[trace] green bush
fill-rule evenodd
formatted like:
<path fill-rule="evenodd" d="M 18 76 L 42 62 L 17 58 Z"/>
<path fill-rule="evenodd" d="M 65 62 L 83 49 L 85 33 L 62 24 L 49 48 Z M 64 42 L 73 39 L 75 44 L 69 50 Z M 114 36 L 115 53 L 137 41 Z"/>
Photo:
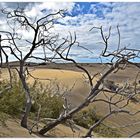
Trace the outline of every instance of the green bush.
<path fill-rule="evenodd" d="M 94 132 L 98 133 L 103 137 L 111 137 L 109 138 L 117 137 L 121 137 L 121 133 L 120 135 L 117 131 L 119 130 L 112 128 L 110 128 L 101 124 L 101 125 L 95 128 Z"/>
<path fill-rule="evenodd" d="M 2 126 L 6 126 L 6 123 L 5 122 L 9 117 L 6 113 L 0 112 L 0 125 Z"/>
<path fill-rule="evenodd" d="M 31 112 L 34 113 L 36 112 L 37 113 L 40 106 L 41 106 L 40 117 L 45 118 L 57 118 L 62 110 L 63 108 L 63 100 L 59 92 L 58 94 L 54 93 L 52 87 L 51 89 L 49 84 L 48 86 L 41 84 L 43 83 L 40 83 L 36 81 L 32 87 L 30 88 L 36 87 L 36 90 L 32 91 L 31 89 L 32 93 L 33 105 L 32 104 Z"/>
<path fill-rule="evenodd" d="M 91 125 L 95 124 L 96 122 L 102 118 L 102 117 L 96 114 L 96 109 L 94 108 L 88 108 L 90 109 L 86 109 L 82 110 L 75 115 L 74 115 L 73 119 L 77 125 L 79 125 L 85 128 L 89 129 Z M 96 128 L 92 131 L 97 133 L 102 137 L 121 137 L 121 136 L 117 131 L 117 129 L 113 129 L 101 124 L 100 125 L 96 127 Z"/>
<path fill-rule="evenodd" d="M 12 89 L 9 90 L 3 93 L 0 97 L 0 103 L 1 103 L 0 107 L 0 111 L 6 113 L 10 115 L 19 115 L 19 112 L 20 114 L 22 109 L 23 111 L 24 104 L 25 102 L 23 90 L 21 87 L 21 83 L 18 81 L 16 82 L 14 82 Z M 5 88 L 5 86 L 7 82 L 5 80 L 1 85 L 1 89 Z"/>
<path fill-rule="evenodd" d="M 40 105 L 41 107 L 40 117 L 46 118 L 45 117 L 53 118 L 57 118 L 59 115 L 63 107 L 63 101 L 61 96 L 60 95 L 60 94 L 53 93 L 53 88 L 50 88 L 50 85 L 44 85 L 39 82 L 36 81 L 32 84 L 34 85 L 29 85 L 30 90 L 32 98 L 33 104 L 32 102 L 31 112 L 29 117 L 33 119 L 33 117 L 35 117 L 38 111 Z M 4 113 L 12 116 L 19 117 L 24 109 L 25 103 L 25 97 L 24 90 L 20 81 L 18 80 L 16 74 L 13 78 L 13 84 L 12 89 L 9 90 L 3 93 L 0 97 L 0 104 L 1 102 L 0 109 L 0 114 Z M 3 81 L 3 82 L 0 86 L 0 90 L 4 89 L 8 83 L 8 81 Z M 59 90 L 58 92 L 60 92 Z"/>
<path fill-rule="evenodd" d="M 94 123 L 100 119 L 100 116 L 96 115 L 95 110 L 95 108 L 91 109 L 85 110 L 83 110 L 79 112 L 74 116 L 73 120 L 79 125 L 83 127 L 88 128 Z"/>

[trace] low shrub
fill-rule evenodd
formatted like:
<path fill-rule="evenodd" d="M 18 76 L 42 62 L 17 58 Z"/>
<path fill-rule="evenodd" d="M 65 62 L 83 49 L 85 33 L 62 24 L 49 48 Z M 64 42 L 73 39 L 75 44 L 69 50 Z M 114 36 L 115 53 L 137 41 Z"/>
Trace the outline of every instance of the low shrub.
<path fill-rule="evenodd" d="M 102 118 L 102 116 L 96 114 L 96 108 L 88 108 L 90 109 L 86 109 L 82 110 L 75 115 L 74 114 L 73 120 L 74 120 L 76 124 L 88 129 L 90 128 L 90 126 L 94 124 Z M 117 129 L 110 128 L 102 124 L 100 124 L 100 125 L 96 127 L 93 131 L 93 132 L 97 132 L 96 133 L 100 135 L 98 136 L 105 137 L 120 137 L 122 136 L 118 133 Z"/>
<path fill-rule="evenodd" d="M 32 103 L 31 112 L 29 117 L 33 119 L 36 115 L 40 106 L 41 106 L 40 117 L 47 118 L 45 117 L 52 118 L 57 118 L 59 115 L 63 107 L 63 100 L 61 96 L 60 97 L 60 93 L 56 94 L 56 90 L 54 94 L 53 88 L 50 88 L 50 85 L 44 85 L 41 83 L 37 81 L 36 81 L 31 85 L 29 85 L 30 90 L 32 98 Z M 0 114 L 7 114 L 16 117 L 20 117 L 22 113 L 23 110 L 24 112 L 25 101 L 25 97 L 24 90 L 21 83 L 17 78 L 17 76 L 14 76 L 13 79 L 13 84 L 11 89 L 7 91 L 4 92 L 0 97 L 0 104 L 1 102 L 0 109 Z M 8 85 L 8 81 L 3 81 L 0 86 L 0 90 L 2 90 Z M 4 119 L 0 119 L 0 122 L 4 122 Z M 60 92 L 59 90 L 58 92 Z M 3 116 L 2 118 L 4 118 Z"/>
<path fill-rule="evenodd" d="M 1 112 L 0 113 L 0 124 L 1 126 L 5 126 L 6 128 L 7 124 L 6 126 L 6 121 L 9 117 L 10 116 L 5 113 Z"/>
<path fill-rule="evenodd" d="M 0 103 L 1 103 L 0 107 L 0 111 L 6 113 L 10 115 L 19 115 L 23 109 L 25 101 L 23 92 L 24 92 L 22 88 L 21 87 L 21 83 L 18 81 L 13 83 L 13 87 L 9 90 L 3 93 L 0 97 Z M 1 85 L 1 89 L 5 88 L 5 86 L 7 82 L 8 81 L 4 81 Z"/>
<path fill-rule="evenodd" d="M 34 86 L 36 87 L 36 90 L 32 91 L 32 95 L 33 103 L 31 110 L 32 113 L 37 113 L 39 109 L 39 107 L 41 107 L 40 116 L 40 117 L 45 118 L 55 118 L 59 117 L 59 115 L 63 108 L 63 100 L 60 93 L 61 91 L 58 91 L 59 93 L 57 93 L 56 89 L 54 94 L 54 89 L 49 86 L 51 85 L 44 85 L 41 83 L 36 81 L 32 87 L 31 86 L 31 90 Z M 54 87 L 55 89 L 55 84 Z M 52 84 L 51 82 L 50 84 Z M 36 86 L 34 85 L 38 85 Z"/>
<path fill-rule="evenodd" d="M 102 124 L 101 125 L 95 128 L 94 132 L 95 132 L 101 135 L 101 137 L 106 137 L 113 138 L 117 137 L 116 138 L 118 137 L 122 137 L 121 134 L 120 135 L 117 129 L 116 129 L 105 126 Z"/>
<path fill-rule="evenodd" d="M 91 109 L 91 108 L 87 110 L 85 109 L 86 110 L 82 110 L 75 115 L 74 116 L 73 120 L 77 123 L 75 124 L 77 124 L 83 127 L 88 129 L 92 124 L 97 122 L 100 118 L 100 116 L 98 116 L 95 112 L 95 108 Z"/>

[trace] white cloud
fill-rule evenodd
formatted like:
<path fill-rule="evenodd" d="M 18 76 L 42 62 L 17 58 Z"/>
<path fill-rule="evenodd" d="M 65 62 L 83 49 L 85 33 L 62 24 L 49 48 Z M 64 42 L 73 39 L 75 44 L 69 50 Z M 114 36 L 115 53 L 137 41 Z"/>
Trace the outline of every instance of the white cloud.
<path fill-rule="evenodd" d="M 41 3 L 35 3 L 34 5 L 30 5 L 30 4 L 27 6 L 25 10 L 27 11 L 26 14 L 31 17 L 33 17 L 40 16 L 38 17 L 45 15 L 43 14 L 48 14 L 48 12 L 58 12 L 60 10 L 66 10 L 70 13 L 72 10 L 75 4 L 76 3 L 68 2 L 70 3 L 65 2 L 61 3 L 63 2 L 43 2 Z M 44 10 L 44 13 L 41 11 Z"/>
<path fill-rule="evenodd" d="M 70 12 L 71 12 L 75 4 L 76 3 L 68 2 L 70 3 L 66 2 L 61 3 L 63 2 L 45 2 L 43 3 L 38 6 L 40 10 L 41 9 L 45 9 L 45 8 L 56 12 L 57 11 L 63 9 L 65 9 L 69 11 Z"/>
<path fill-rule="evenodd" d="M 68 16 L 61 20 L 62 22 L 66 24 L 66 26 L 61 25 L 57 25 L 56 28 L 59 32 L 65 36 L 66 35 L 68 31 L 76 31 L 77 33 L 77 39 L 80 43 L 86 47 L 91 49 L 96 52 L 103 47 L 101 44 L 97 44 L 97 42 L 101 41 L 101 37 L 97 31 L 97 30 L 91 31 L 93 32 L 88 32 L 89 29 L 93 26 L 98 26 L 98 27 L 102 25 L 104 29 L 105 34 L 109 33 L 108 32 L 108 27 L 112 25 L 112 35 L 110 39 L 110 43 L 109 48 L 110 51 L 115 49 L 117 46 L 118 40 L 118 36 L 116 26 L 119 24 L 121 36 L 121 46 L 123 47 L 129 45 L 127 44 L 131 44 L 130 47 L 133 48 L 137 48 L 138 50 L 140 43 L 140 23 L 139 25 L 140 19 L 140 3 L 115 3 L 111 5 L 113 6 L 113 8 L 112 12 L 104 12 L 104 17 L 106 18 L 102 19 L 102 20 L 95 16 L 95 14 L 88 14 L 80 15 L 73 17 Z M 80 52 L 84 54 L 82 50 Z M 92 54 L 89 54 L 89 58 L 90 56 Z M 90 7 L 93 8 L 93 7 L 94 6 Z M 71 23 L 71 25 L 68 24 Z"/>
<path fill-rule="evenodd" d="M 81 12 L 81 13 L 75 16 L 70 16 L 70 15 L 58 20 L 61 23 L 65 25 L 57 24 L 55 24 L 54 28 L 52 31 L 60 34 L 64 37 L 68 36 L 68 31 L 74 32 L 75 31 L 77 35 L 77 41 L 79 41 L 81 45 L 93 51 L 92 55 L 88 52 L 78 48 L 74 48 L 72 51 L 73 56 L 77 54 L 77 57 L 82 57 L 82 56 L 86 58 L 88 57 L 98 57 L 99 55 L 102 51 L 103 45 L 98 43 L 103 40 L 101 40 L 101 38 L 100 34 L 97 29 L 94 30 L 90 32 L 88 31 L 94 26 L 103 26 L 103 28 L 105 33 L 107 35 L 109 26 L 112 26 L 112 32 L 110 40 L 109 50 L 111 51 L 117 47 L 118 40 L 118 36 L 116 27 L 119 23 L 120 28 L 121 38 L 121 44 L 123 48 L 126 45 L 131 44 L 130 47 L 137 48 L 139 48 L 140 42 L 140 23 L 139 25 L 140 19 L 140 3 L 103 3 L 108 7 L 112 7 L 112 11 L 108 12 L 107 9 L 109 8 L 100 8 L 102 11 L 104 18 L 100 18 L 94 13 L 92 14 L 88 13 L 84 14 L 83 11 L 83 7 L 78 6 L 78 7 L 77 11 Z M 69 13 L 72 13 L 74 7 L 75 9 L 75 3 L 71 2 L 44 2 L 40 3 L 31 3 L 26 6 L 25 9 L 28 16 L 33 18 L 37 16 L 40 18 L 49 12 L 55 12 L 59 10 L 60 9 L 67 9 Z M 27 33 L 19 30 L 19 33 L 22 33 L 25 37 L 27 39 L 31 38 L 31 37 L 33 33 L 31 32 Z M 0 28 L 6 29 L 7 27 L 2 20 L 0 20 L 0 24 L 2 25 Z M 91 6 L 89 10 L 92 10 L 97 12 L 97 10 L 95 4 Z M 5 2 L 3 5 L 6 6 Z"/>

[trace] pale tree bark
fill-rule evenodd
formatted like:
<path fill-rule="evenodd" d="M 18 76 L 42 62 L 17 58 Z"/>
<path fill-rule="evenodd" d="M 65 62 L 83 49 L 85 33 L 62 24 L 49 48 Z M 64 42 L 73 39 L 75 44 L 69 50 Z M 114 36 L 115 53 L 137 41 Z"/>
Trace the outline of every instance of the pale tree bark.
<path fill-rule="evenodd" d="M 95 27 L 91 29 L 96 29 L 100 30 L 102 39 L 103 39 L 103 43 L 105 44 L 105 47 L 102 53 L 102 54 L 103 57 L 107 57 L 112 56 L 111 65 L 109 69 L 106 73 L 102 74 L 100 75 L 102 75 L 99 79 L 95 85 L 94 84 L 92 80 L 94 79 L 94 76 L 91 75 L 86 68 L 85 68 L 81 66 L 74 60 L 68 57 L 70 52 L 70 50 L 73 44 L 79 44 L 76 40 L 76 33 L 73 42 L 72 39 L 71 35 L 70 33 L 70 38 L 69 42 L 68 39 L 64 40 L 64 42 L 57 47 L 55 51 L 59 55 L 61 59 L 74 63 L 76 67 L 85 72 L 87 75 L 89 81 L 90 87 L 91 85 L 91 90 L 89 94 L 81 104 L 70 111 L 67 114 L 63 115 L 59 115 L 61 116 L 57 119 L 51 122 L 43 128 L 40 130 L 39 134 L 43 135 L 56 126 L 61 123 L 67 121 L 67 120 L 72 118 L 74 114 L 75 114 L 81 110 L 82 109 L 88 106 L 90 103 L 97 102 L 96 97 L 100 92 L 104 92 L 104 91 L 112 93 L 114 93 L 110 99 L 109 100 L 109 101 L 100 99 L 102 100 L 99 100 L 106 103 L 109 105 L 109 111 L 107 115 L 106 115 L 100 120 L 91 126 L 89 130 L 85 136 L 83 137 L 91 137 L 92 135 L 92 131 L 111 115 L 117 113 L 128 113 L 130 116 L 131 114 L 132 113 L 124 109 L 128 104 L 129 100 L 133 99 L 132 98 L 132 96 L 125 99 L 126 98 L 121 99 L 121 98 L 114 103 L 113 104 L 112 99 L 117 95 L 121 95 L 122 97 L 127 96 L 122 93 L 125 92 L 125 87 L 112 90 L 112 88 L 111 88 L 108 90 L 104 89 L 101 85 L 104 84 L 104 79 L 108 77 L 112 72 L 117 72 L 121 69 L 122 70 L 124 70 L 129 62 L 130 59 L 137 57 L 135 53 L 133 53 L 130 51 L 126 54 L 122 53 L 125 51 L 127 51 L 127 48 L 124 48 L 120 49 L 120 33 L 119 28 L 117 25 L 118 35 L 118 43 L 117 50 L 111 53 L 109 53 L 107 52 L 108 46 L 108 41 L 110 37 L 111 33 L 111 26 L 109 29 L 108 36 L 105 36 L 103 31 L 102 27 Z M 127 100 L 127 103 L 120 107 L 119 108 L 119 103 L 125 101 L 123 100 Z M 67 43 L 68 40 L 68 44 L 66 48 L 67 49 L 61 49 L 62 46 Z M 117 108 L 117 110 L 112 110 L 112 106 L 118 107 Z M 117 58 L 117 59 L 114 63 L 113 60 Z M 139 52 L 139 50 L 136 50 L 136 52 Z M 137 113 L 133 113 L 135 114 L 139 113 L 139 110 Z M 67 54 L 62 54 L 65 52 Z M 133 48 L 132 51 L 134 51 Z M 67 52 L 64 51 L 68 50 L 67 51 Z"/>

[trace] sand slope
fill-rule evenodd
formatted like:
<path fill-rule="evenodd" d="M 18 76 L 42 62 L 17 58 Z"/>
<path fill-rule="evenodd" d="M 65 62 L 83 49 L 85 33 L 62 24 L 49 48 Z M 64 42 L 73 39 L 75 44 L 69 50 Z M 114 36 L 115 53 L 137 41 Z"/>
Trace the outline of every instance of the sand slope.
<path fill-rule="evenodd" d="M 66 70 L 60 70 L 42 69 L 38 69 L 34 71 L 33 70 L 32 74 L 37 77 L 40 78 L 56 78 L 62 85 L 70 87 L 76 80 L 76 83 L 74 87 L 71 92 L 67 96 L 68 101 L 73 105 L 73 107 L 80 104 L 88 94 L 89 92 L 89 88 L 88 83 L 85 82 L 85 79 L 82 72 L 78 72 Z M 114 115 L 107 120 L 109 124 L 115 127 L 133 123 L 140 120 L 140 114 L 139 114 L 136 116 L 130 116 L 126 114 L 122 114 L 118 115 Z M 121 134 L 126 137 L 137 131 L 140 127 L 140 124 L 137 125 L 128 127 L 121 129 L 120 130 Z M 96 107 L 99 114 L 102 115 L 106 114 L 108 111 L 108 105 L 104 103 L 100 102 L 93 104 Z M 135 104 L 131 102 L 129 106 L 126 108 L 128 109 L 133 112 L 134 112 L 140 109 L 140 105 L 139 104 Z M 106 97 L 102 94 L 97 97 L 102 98 L 104 99 Z M 121 78 L 121 74 L 124 78 L 125 75 L 120 72 L 120 80 Z M 94 83 L 95 83 L 97 79 L 96 77 Z M 136 135 L 139 136 L 140 136 L 140 135 Z"/>
<path fill-rule="evenodd" d="M 6 121 L 6 126 L 0 126 L 0 137 L 25 137 L 26 138 L 37 137 L 37 136 L 33 134 L 31 136 L 28 131 L 28 130 L 21 127 L 20 124 L 20 120 L 16 119 L 8 119 L 10 120 Z"/>
<path fill-rule="evenodd" d="M 32 75 L 37 78 L 43 78 L 43 79 L 47 78 L 52 79 L 59 82 L 61 85 L 62 86 L 66 86 L 67 88 L 71 88 L 76 81 L 76 83 L 74 87 L 70 93 L 67 96 L 68 101 L 73 105 L 73 107 L 79 104 L 83 101 L 85 96 L 87 96 L 89 91 L 89 87 L 83 75 L 85 73 L 73 71 L 67 70 L 63 70 L 45 69 L 38 68 L 40 69 L 30 69 Z M 123 114 L 119 115 L 116 115 L 109 118 L 108 122 L 113 126 L 118 126 L 126 124 L 131 124 L 129 123 L 135 122 L 140 120 L 140 114 L 139 114 L 136 116 L 131 117 L 127 115 Z M 135 132 L 140 128 L 140 125 L 135 125 L 137 126 L 131 126 L 124 129 L 120 129 L 121 133 L 126 137 Z M 108 110 L 108 105 L 107 105 L 104 103 L 99 102 L 95 104 L 98 112 L 102 115 L 106 114 L 106 113 Z M 140 109 L 140 105 L 132 103 L 131 103 L 128 108 L 133 111 Z M 121 74 L 124 78 L 125 74 L 122 72 L 120 72 L 119 77 L 120 75 L 119 79 L 116 80 L 120 81 L 121 79 Z M 29 76 L 28 82 L 31 83 L 35 80 Z M 41 81 L 45 84 L 47 84 L 50 82 L 45 80 L 39 80 Z M 6 76 L 6 72 L 7 71 L 3 71 L 4 74 L 2 75 L 5 75 L 3 78 L 7 77 Z M 101 98 L 105 98 L 105 96 L 104 95 L 100 95 Z M 113 76 L 110 77 L 113 78 L 117 75 Z M 64 135 L 70 135 L 65 133 Z M 98 79 L 95 79 L 95 83 L 96 81 Z M 71 137 L 73 135 L 72 133 Z M 64 130 L 63 128 L 62 131 Z M 136 135 L 139 136 L 140 136 L 140 135 Z M 67 130 L 69 129 L 65 129 Z M 57 131 L 56 129 L 55 131 Z M 65 131 L 67 132 L 69 131 Z"/>
<path fill-rule="evenodd" d="M 66 126 L 61 124 L 51 130 L 50 130 L 48 134 L 44 136 L 41 136 L 35 133 L 30 134 L 28 130 L 21 127 L 20 124 L 20 120 L 18 119 L 10 119 L 6 121 L 6 126 L 1 126 L 0 124 L 0 137 L 6 137 L 23 138 L 28 138 L 45 137 L 80 137 L 85 135 L 87 131 L 87 130 L 79 126 L 78 125 L 74 132 L 69 128 L 71 127 Z"/>
<path fill-rule="evenodd" d="M 52 80 L 53 81 L 57 82 L 60 86 L 64 88 L 71 89 L 70 93 L 69 93 L 66 95 L 68 100 L 72 103 L 73 106 L 78 105 L 84 98 L 84 97 L 88 95 L 89 91 L 89 84 L 87 83 L 86 76 L 83 72 L 79 72 L 68 70 L 61 70 L 45 69 L 34 69 L 36 70 L 31 70 L 32 77 L 33 76 L 37 78 L 45 79 L 47 78 Z M 38 80 L 45 84 L 49 84 L 51 82 L 47 80 Z M 31 77 L 29 77 L 28 82 L 31 83 L 35 80 Z"/>

